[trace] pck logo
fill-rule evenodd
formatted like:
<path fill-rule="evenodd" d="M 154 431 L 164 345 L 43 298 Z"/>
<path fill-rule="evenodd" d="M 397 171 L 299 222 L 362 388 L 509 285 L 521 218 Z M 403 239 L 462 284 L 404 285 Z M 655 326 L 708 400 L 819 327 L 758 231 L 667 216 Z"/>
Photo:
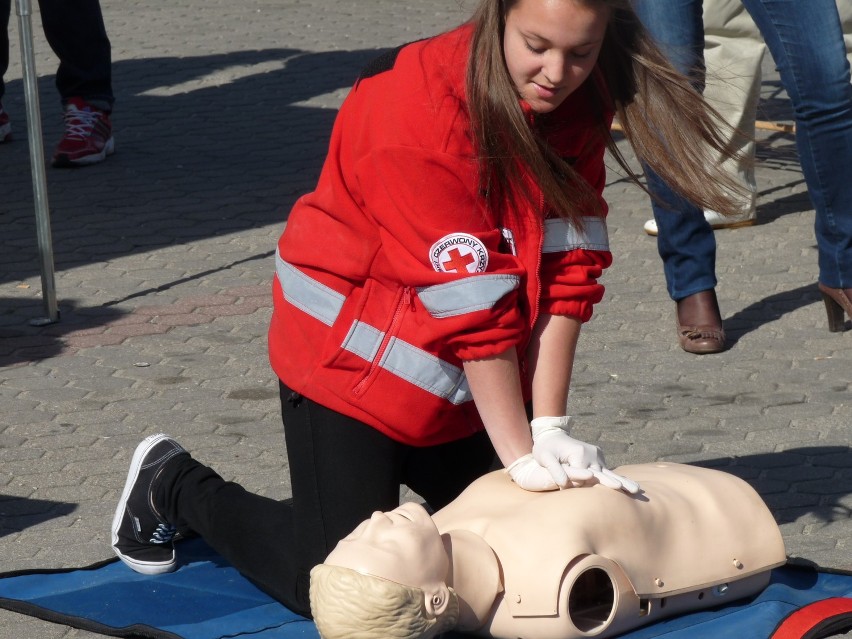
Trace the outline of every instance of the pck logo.
<path fill-rule="evenodd" d="M 442 238 L 430 248 L 430 260 L 436 272 L 459 273 L 480 273 L 486 270 L 488 262 L 488 251 L 482 242 L 477 238 L 471 235 L 463 233 L 453 233 Z"/>

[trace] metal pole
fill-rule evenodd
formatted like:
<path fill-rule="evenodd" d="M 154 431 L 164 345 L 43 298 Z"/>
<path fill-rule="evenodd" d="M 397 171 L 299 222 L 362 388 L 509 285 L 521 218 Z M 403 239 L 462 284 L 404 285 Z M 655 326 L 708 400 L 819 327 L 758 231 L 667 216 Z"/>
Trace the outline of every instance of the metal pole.
<path fill-rule="evenodd" d="M 28 133 L 36 219 L 36 225 L 41 271 L 42 292 L 46 318 L 34 320 L 30 323 L 37 326 L 58 321 L 59 315 L 56 297 L 54 273 L 54 262 L 48 201 L 37 77 L 35 68 L 31 14 L 31 0 L 16 0 L 16 4 L 19 26 Z"/>

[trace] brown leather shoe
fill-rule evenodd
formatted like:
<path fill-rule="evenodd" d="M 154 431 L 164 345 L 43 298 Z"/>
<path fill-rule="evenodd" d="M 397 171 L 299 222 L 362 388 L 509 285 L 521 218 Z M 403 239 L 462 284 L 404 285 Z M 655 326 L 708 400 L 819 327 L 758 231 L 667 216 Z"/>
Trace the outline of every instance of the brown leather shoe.
<path fill-rule="evenodd" d="M 818 287 L 822 295 L 827 312 L 829 328 L 829 332 L 838 332 L 846 330 L 845 319 L 845 314 L 852 318 L 852 289 L 832 288 L 818 282 Z"/>
<path fill-rule="evenodd" d="M 715 290 L 711 289 L 699 292 L 677 301 L 677 327 L 680 346 L 684 351 L 695 354 L 705 354 L 723 352 L 726 347 L 724 330 Z"/>

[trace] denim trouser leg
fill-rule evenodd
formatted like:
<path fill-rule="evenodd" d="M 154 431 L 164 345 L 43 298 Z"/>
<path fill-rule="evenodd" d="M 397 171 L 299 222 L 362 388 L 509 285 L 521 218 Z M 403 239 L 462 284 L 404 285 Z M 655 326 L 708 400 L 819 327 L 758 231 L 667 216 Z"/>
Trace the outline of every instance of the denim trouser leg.
<path fill-rule="evenodd" d="M 676 301 L 702 291 L 714 289 L 716 285 L 715 267 L 716 247 L 715 236 L 701 209 L 693 205 L 671 190 L 653 171 L 646 167 L 645 172 L 649 189 L 653 195 L 652 208 L 658 229 L 657 246 L 663 265 L 668 292 L 671 298 Z"/>
<path fill-rule="evenodd" d="M 797 144 L 802 169 L 816 213 L 815 230 L 819 254 L 819 281 L 830 287 L 852 288 L 852 185 L 849 178 L 852 165 L 852 89 L 840 22 L 835 0 L 742 0 L 758 26 L 778 67 L 782 82 L 791 100 L 797 124 Z"/>
<path fill-rule="evenodd" d="M 702 10 L 704 0 L 633 0 L 633 5 L 642 23 L 676 68 L 691 77 L 698 83 L 703 82 L 703 63 L 704 34 Z"/>
<path fill-rule="evenodd" d="M 688 202 L 676 194 L 646 166 L 645 171 L 652 196 L 652 208 L 658 229 L 658 250 L 663 262 L 667 288 L 672 299 L 678 300 L 698 292 L 712 289 L 716 286 L 715 265 L 716 244 L 713 231 L 700 208 Z M 702 0 L 634 0 L 634 5 L 643 23 L 677 68 L 693 77 L 698 89 L 703 85 L 703 55 L 704 39 L 702 15 Z"/>

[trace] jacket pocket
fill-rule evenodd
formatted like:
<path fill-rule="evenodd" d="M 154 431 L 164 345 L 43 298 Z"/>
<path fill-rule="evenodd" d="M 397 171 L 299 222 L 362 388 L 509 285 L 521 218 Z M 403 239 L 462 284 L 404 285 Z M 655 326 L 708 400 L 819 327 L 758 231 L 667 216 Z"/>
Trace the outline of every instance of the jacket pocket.
<path fill-rule="evenodd" d="M 369 363 L 369 367 L 361 378 L 357 380 L 352 389 L 353 394 L 358 398 L 363 395 L 375 379 L 380 369 L 384 356 L 393 340 L 397 337 L 404 317 L 411 307 L 412 303 L 412 290 L 408 286 L 397 291 L 391 302 L 387 307 L 390 311 L 381 327 L 376 326 L 367 321 L 357 320 L 353 322 L 343 346 L 344 349 L 361 357 Z"/>

